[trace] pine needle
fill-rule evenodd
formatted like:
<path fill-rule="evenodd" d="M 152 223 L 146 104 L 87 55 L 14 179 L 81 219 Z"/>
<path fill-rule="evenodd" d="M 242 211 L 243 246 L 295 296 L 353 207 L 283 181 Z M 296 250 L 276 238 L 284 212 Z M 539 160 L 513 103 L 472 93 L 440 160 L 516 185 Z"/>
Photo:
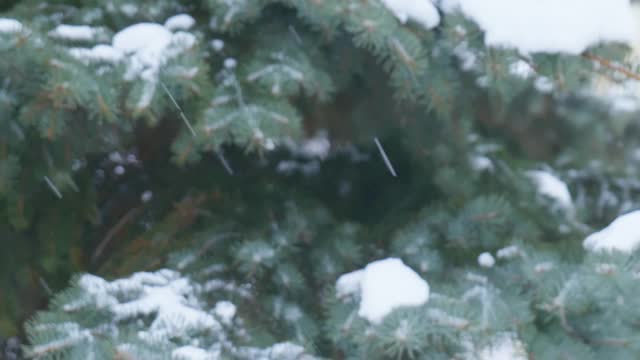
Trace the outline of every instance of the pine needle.
<path fill-rule="evenodd" d="M 230 175 L 234 175 L 234 171 L 233 170 L 230 166 L 228 162 L 224 156 L 221 151 L 216 151 L 215 153 L 225 169 L 229 174 Z"/>
<path fill-rule="evenodd" d="M 375 136 L 374 140 L 380 153 L 388 169 L 392 175 L 392 176 L 397 177 L 397 173 L 396 173 L 394 168 L 388 157 L 381 144 L 378 138 L 376 137 Z"/>
<path fill-rule="evenodd" d="M 169 90 L 164 83 L 164 82 L 160 81 L 160 83 L 164 90 L 167 94 L 177 109 L 179 110 L 180 116 L 191 133 L 194 137 L 196 136 L 196 132 L 195 131 L 191 125 L 190 122 L 177 102 Z"/>
<path fill-rule="evenodd" d="M 63 197 L 61 193 L 55 185 L 50 179 L 48 176 L 44 176 L 44 179 L 47 184 L 54 194 L 60 199 L 64 198 Z"/>

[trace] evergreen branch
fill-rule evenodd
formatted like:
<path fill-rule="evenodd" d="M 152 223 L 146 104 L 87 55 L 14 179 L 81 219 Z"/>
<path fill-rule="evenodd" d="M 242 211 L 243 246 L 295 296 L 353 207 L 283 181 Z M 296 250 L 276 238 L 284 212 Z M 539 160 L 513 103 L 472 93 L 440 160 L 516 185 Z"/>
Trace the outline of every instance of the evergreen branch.
<path fill-rule="evenodd" d="M 558 309 L 558 314 L 560 318 L 560 322 L 561 326 L 569 336 L 573 337 L 577 339 L 586 344 L 594 344 L 610 346 L 615 347 L 625 347 L 631 344 L 631 341 L 626 339 L 611 338 L 595 339 L 590 338 L 585 335 L 578 332 L 574 327 L 570 325 L 567 319 L 565 309 L 563 304 Z"/>
<path fill-rule="evenodd" d="M 100 330 L 88 330 L 86 329 L 73 334 L 66 338 L 53 341 L 46 344 L 38 345 L 31 348 L 27 355 L 28 358 L 38 358 L 49 355 L 53 355 L 74 346 L 83 341 L 87 340 L 91 340 L 97 337 L 104 335 Z"/>
<path fill-rule="evenodd" d="M 621 73 L 630 78 L 636 80 L 640 80 L 640 75 L 622 66 L 615 64 L 609 60 L 600 57 L 591 53 L 585 52 L 582 56 L 587 59 L 595 62 L 602 66 L 615 71 Z"/>

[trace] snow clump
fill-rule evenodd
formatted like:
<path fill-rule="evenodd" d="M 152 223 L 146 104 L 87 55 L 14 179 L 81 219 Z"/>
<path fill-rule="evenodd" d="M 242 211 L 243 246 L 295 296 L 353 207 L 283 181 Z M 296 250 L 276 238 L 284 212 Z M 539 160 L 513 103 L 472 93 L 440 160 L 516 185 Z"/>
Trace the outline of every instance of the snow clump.
<path fill-rule="evenodd" d="M 337 281 L 336 286 L 338 295 L 342 296 L 360 293 L 360 303 L 358 315 L 375 324 L 381 323 L 384 318 L 397 308 L 410 306 L 412 307 L 424 305 L 429 299 L 429 284 L 413 270 L 404 264 L 399 258 L 388 258 L 370 263 L 363 269 L 342 275 Z"/>

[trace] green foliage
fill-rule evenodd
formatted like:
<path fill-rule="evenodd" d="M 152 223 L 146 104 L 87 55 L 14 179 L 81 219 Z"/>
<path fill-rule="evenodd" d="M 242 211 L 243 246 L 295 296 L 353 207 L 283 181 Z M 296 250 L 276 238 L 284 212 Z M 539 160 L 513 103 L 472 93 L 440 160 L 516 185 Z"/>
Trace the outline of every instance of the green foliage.
<path fill-rule="evenodd" d="M 341 359 L 472 359 L 509 337 L 534 358 L 637 358 L 638 265 L 634 254 L 588 254 L 579 245 L 586 234 L 609 223 L 615 216 L 638 207 L 638 129 L 633 115 L 612 112 L 608 103 L 585 92 L 595 76 L 617 76 L 584 57 L 553 54 L 522 55 L 511 49 L 487 48 L 479 27 L 459 13 L 447 13 L 438 28 L 428 31 L 412 23 L 402 24 L 376 0 L 339 0 L 65 1 L 40 3 L 26 0 L 1 15 L 22 21 L 23 31 L 0 34 L 0 243 L 7 251 L 0 254 L 0 333 L 17 333 L 17 325 L 43 306 L 46 288 L 59 293 L 27 323 L 27 356 L 46 359 L 123 358 L 184 359 L 183 351 L 198 351 L 217 359 L 311 359 L 317 356 Z M 398 257 L 430 283 L 430 300 L 422 306 L 397 308 L 377 325 L 358 315 L 360 294 L 339 295 L 335 279 L 376 259 Z M 126 53 L 120 61 L 82 56 L 131 24 L 164 21 L 179 12 L 195 16 L 194 28 L 170 31 L 171 44 L 149 64 Z M 568 182 L 576 209 L 565 210 L 537 191 L 526 171 L 543 168 Z M 160 304 L 153 304 L 152 293 L 161 293 L 202 320 L 175 329 Z M 89 24 L 96 33 L 90 40 L 59 39 L 49 34 L 59 24 Z M 592 55 L 623 62 L 624 50 L 615 45 L 589 49 Z M 322 150 L 312 135 L 327 132 L 330 150 Z M 495 266 L 478 263 L 478 254 L 495 253 Z M 389 176 L 381 155 L 388 158 L 398 177 Z M 76 276 L 64 291 L 69 276 L 82 271 L 100 274 Z"/>

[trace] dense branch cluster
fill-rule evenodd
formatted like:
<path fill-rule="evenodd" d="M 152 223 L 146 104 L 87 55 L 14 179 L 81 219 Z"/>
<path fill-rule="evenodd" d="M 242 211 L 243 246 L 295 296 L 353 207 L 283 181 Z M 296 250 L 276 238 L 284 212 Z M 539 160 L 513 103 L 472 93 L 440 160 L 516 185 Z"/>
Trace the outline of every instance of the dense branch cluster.
<path fill-rule="evenodd" d="M 0 288 L 16 288 L 14 297 L 0 296 L 0 313 L 18 312 L 20 300 L 51 286 L 55 292 L 47 308 L 28 321 L 26 355 L 34 358 L 273 359 L 474 359 L 637 358 L 640 354 L 638 320 L 640 263 L 634 253 L 640 243 L 638 206 L 640 197 L 636 74 L 627 56 L 632 20 L 626 1 L 580 6 L 584 23 L 553 40 L 544 34 L 562 25 L 550 9 L 521 0 L 522 9 L 514 9 L 514 0 L 486 0 L 491 12 L 482 11 L 479 1 L 343 0 L 59 1 L 47 3 L 26 0 L 0 16 L 0 242 L 8 251 L 0 257 Z M 15 330 L 0 317 L 0 334 Z M 523 31 L 508 32 L 514 21 L 521 21 Z M 611 25 L 603 10 L 621 19 Z M 558 19 L 572 10 L 559 5 Z M 78 272 L 68 288 L 62 292 L 70 274 Z M 539 26 L 540 37 L 530 35 Z"/>

